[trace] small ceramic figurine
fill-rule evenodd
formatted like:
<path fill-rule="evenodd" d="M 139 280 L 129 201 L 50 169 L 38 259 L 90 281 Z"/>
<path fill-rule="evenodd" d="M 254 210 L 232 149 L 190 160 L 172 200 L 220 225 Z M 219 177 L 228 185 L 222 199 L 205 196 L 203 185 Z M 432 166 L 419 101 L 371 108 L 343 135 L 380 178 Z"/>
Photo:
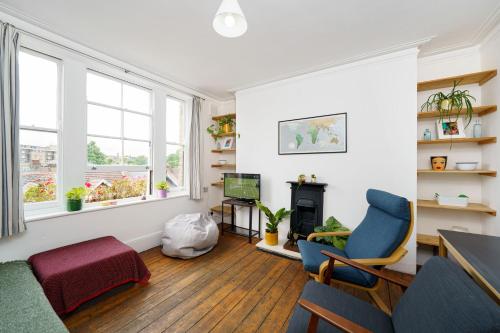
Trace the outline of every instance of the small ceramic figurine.
<path fill-rule="evenodd" d="M 425 129 L 424 133 L 423 138 L 425 141 L 431 141 L 432 139 L 432 134 L 430 130 L 429 129 Z"/>
<path fill-rule="evenodd" d="M 473 127 L 473 136 L 474 138 L 478 138 L 482 137 L 482 128 L 481 124 L 478 119 Z"/>
<path fill-rule="evenodd" d="M 317 182 L 317 178 L 315 174 L 312 174 L 311 177 L 311 181 L 312 183 L 316 183 Z"/>
<path fill-rule="evenodd" d="M 446 169 L 447 163 L 447 156 L 431 156 L 431 160 L 432 170 L 435 171 L 443 171 Z"/>

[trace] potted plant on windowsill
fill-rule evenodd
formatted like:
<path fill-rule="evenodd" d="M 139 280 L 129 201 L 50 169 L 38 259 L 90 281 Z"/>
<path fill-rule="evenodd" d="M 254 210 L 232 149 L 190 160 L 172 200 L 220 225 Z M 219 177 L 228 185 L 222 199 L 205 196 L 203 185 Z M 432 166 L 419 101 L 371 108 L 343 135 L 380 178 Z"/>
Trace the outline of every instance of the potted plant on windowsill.
<path fill-rule="evenodd" d="M 256 203 L 257 207 L 265 214 L 268 220 L 266 224 L 265 239 L 265 243 L 268 245 L 274 246 L 278 244 L 278 227 L 279 223 L 281 223 L 283 219 L 289 217 L 293 210 L 288 210 L 288 211 L 284 208 L 279 209 L 276 213 L 273 214 L 268 207 L 264 206 L 261 202 L 257 200 Z"/>
<path fill-rule="evenodd" d="M 165 181 L 160 181 L 162 182 L 158 182 L 155 187 L 156 187 L 157 191 L 157 196 L 160 198 L 165 198 L 167 197 L 167 193 L 169 189 L 169 186 L 167 182 Z"/>
<path fill-rule="evenodd" d="M 82 209 L 82 206 L 83 200 L 87 193 L 86 189 L 83 187 L 75 187 L 71 189 L 66 193 L 67 203 L 67 209 L 69 212 L 78 211 Z"/>

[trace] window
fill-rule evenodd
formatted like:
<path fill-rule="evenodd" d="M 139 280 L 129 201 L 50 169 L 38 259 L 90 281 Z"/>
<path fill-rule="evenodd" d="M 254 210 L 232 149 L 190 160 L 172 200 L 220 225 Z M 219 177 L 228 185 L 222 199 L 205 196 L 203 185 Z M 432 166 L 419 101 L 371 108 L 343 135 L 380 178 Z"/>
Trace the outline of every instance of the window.
<path fill-rule="evenodd" d="M 171 97 L 167 97 L 166 102 L 166 169 L 167 181 L 172 189 L 183 189 L 185 186 L 185 132 L 185 102 Z"/>
<path fill-rule="evenodd" d="M 32 52 L 22 50 L 19 56 L 20 121 L 20 165 L 25 206 L 37 203 L 57 202 L 59 186 L 58 175 L 59 107 L 60 93 L 60 61 Z"/>
<path fill-rule="evenodd" d="M 91 189 L 87 201 L 92 202 L 127 198 L 140 196 L 149 193 L 149 177 L 150 173 L 152 144 L 151 131 L 152 114 L 151 107 L 151 91 L 144 88 L 93 72 L 87 72 L 87 161 L 89 168 L 85 176 L 86 184 Z"/>

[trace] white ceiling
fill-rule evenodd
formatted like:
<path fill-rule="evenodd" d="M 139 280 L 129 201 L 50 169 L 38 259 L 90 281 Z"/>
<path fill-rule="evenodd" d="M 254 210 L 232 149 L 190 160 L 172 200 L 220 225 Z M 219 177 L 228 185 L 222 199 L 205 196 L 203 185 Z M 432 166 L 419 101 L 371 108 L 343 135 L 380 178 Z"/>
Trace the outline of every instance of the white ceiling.
<path fill-rule="evenodd" d="M 295 0 L 239 0 L 248 21 L 249 29 L 245 35 L 236 39 L 226 39 L 216 34 L 211 27 L 212 20 L 221 0 L 42 0 L 0 0 L 0 8 L 17 10 L 18 16 L 29 17 L 43 27 L 106 54 L 220 99 L 229 99 L 232 91 L 310 71 L 365 55 L 377 53 L 429 37 L 436 37 L 422 47 L 422 52 L 428 54 L 472 45 L 480 41 L 499 20 L 499 0 Z"/>

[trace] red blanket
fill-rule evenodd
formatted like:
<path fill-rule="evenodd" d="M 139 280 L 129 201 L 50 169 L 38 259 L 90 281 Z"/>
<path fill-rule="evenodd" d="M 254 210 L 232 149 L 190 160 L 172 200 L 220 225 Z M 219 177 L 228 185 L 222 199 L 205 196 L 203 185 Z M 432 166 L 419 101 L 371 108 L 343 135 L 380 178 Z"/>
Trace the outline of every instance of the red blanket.
<path fill-rule="evenodd" d="M 33 255 L 28 259 L 46 295 L 57 314 L 61 315 L 72 311 L 85 302 L 111 289 L 129 282 L 147 283 L 151 274 L 136 251 L 111 236 L 108 236 L 63 247 Z"/>

